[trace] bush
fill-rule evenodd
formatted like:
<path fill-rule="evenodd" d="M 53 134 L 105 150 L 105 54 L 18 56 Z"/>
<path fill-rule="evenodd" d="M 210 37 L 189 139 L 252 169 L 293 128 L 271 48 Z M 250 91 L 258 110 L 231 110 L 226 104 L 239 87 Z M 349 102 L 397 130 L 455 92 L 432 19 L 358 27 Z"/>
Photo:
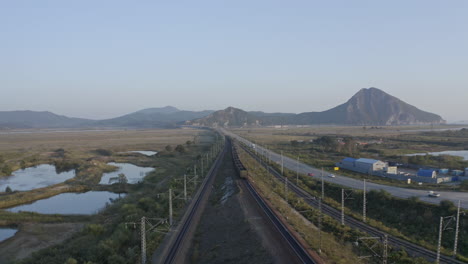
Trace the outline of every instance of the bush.
<path fill-rule="evenodd" d="M 2 167 L 1 172 L 1 173 L 8 176 L 12 174 L 13 170 L 10 165 L 6 164 Z"/>
<path fill-rule="evenodd" d="M 112 154 L 113 153 L 109 150 L 103 149 L 95 149 L 97 150 L 93 151 L 99 155 L 104 156 L 111 156 Z"/>
<path fill-rule="evenodd" d="M 184 153 L 186 151 L 184 147 L 184 146 L 181 145 L 177 145 L 175 149 L 176 151 L 180 153 Z"/>
<path fill-rule="evenodd" d="M 90 224 L 86 226 L 86 229 L 85 229 L 87 233 L 92 235 L 94 236 L 98 236 L 104 233 L 105 229 L 103 225 L 99 224 Z"/>

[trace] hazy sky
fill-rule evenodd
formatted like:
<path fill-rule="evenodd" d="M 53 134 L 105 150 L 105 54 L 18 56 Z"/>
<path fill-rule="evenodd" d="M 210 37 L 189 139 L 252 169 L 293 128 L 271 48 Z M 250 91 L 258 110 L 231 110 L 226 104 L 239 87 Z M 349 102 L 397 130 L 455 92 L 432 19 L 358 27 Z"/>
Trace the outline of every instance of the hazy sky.
<path fill-rule="evenodd" d="M 101 118 L 112 117 L 149 107 L 172 105 L 186 110 L 221 109 L 231 105 L 247 110 L 293 112 L 321 111 L 343 103 L 361 88 L 376 87 L 424 110 L 434 112 L 449 120 L 468 120 L 468 0 L 420 0 L 364 1 L 354 0 L 332 1 L 259 0 L 167 1 L 57 1 L 0 1 L 0 110 L 45 110 L 76 117 Z"/>

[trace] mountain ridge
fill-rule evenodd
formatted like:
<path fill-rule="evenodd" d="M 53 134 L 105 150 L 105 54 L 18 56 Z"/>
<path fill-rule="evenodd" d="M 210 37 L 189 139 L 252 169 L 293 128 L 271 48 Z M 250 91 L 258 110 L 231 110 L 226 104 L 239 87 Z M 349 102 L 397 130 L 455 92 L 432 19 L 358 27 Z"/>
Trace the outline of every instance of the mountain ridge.
<path fill-rule="evenodd" d="M 248 112 L 231 106 L 223 110 L 213 111 L 214 110 L 194 111 L 181 110 L 172 106 L 148 108 L 114 118 L 99 120 L 94 120 L 79 118 L 72 118 L 45 111 L 0 111 L 0 128 L 6 129 L 11 128 L 69 128 L 92 127 L 125 127 L 148 128 L 163 128 L 176 127 L 182 124 L 210 126 L 228 126 L 232 127 L 249 126 L 294 125 L 334 124 L 341 125 L 402 125 L 425 124 L 445 124 L 446 122 L 438 115 L 421 110 L 377 88 L 362 88 L 346 102 L 337 106 L 321 112 L 306 112 L 297 114 L 289 113 L 267 113 L 260 111 L 252 111 Z"/>
<path fill-rule="evenodd" d="M 304 125 L 325 124 L 358 125 L 403 125 L 426 124 L 444 124 L 447 122 L 438 115 L 421 110 L 375 87 L 369 88 L 362 88 L 346 102 L 330 109 L 320 112 L 307 112 L 296 114 L 277 115 L 273 114 L 266 114 L 262 112 L 246 112 L 242 110 L 234 114 L 233 109 L 239 109 L 231 107 L 214 113 L 208 116 L 203 119 L 193 120 L 193 124 L 200 124 L 208 126 L 217 126 L 221 123 L 230 124 L 234 126 L 283 125 Z M 222 120 L 213 120 L 213 115 L 222 117 Z"/>

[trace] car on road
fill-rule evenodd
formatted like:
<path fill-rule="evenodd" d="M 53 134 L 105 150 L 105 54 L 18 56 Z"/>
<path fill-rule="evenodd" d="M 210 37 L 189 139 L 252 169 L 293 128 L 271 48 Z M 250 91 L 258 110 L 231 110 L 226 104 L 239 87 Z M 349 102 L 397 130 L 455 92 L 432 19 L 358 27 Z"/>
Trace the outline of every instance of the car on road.
<path fill-rule="evenodd" d="M 307 175 L 312 177 L 316 175 L 313 173 L 308 173 Z"/>
<path fill-rule="evenodd" d="M 329 174 L 328 177 L 333 178 L 335 178 L 335 175 L 333 174 Z"/>
<path fill-rule="evenodd" d="M 429 191 L 428 194 L 429 197 L 434 197 L 435 198 L 440 197 L 440 193 L 437 193 L 433 191 Z"/>

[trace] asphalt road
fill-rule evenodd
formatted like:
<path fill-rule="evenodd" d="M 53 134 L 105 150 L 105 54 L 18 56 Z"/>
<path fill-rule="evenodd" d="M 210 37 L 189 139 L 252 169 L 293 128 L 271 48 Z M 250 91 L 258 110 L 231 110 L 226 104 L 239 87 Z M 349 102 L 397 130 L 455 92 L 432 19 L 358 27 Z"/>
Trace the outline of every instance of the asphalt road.
<path fill-rule="evenodd" d="M 396 197 L 402 198 L 417 197 L 421 200 L 429 203 L 438 204 L 443 200 L 450 200 L 456 205 L 460 199 L 462 209 L 463 208 L 468 209 L 468 192 L 460 192 L 440 191 L 441 196 L 437 198 L 428 197 L 428 191 L 397 187 L 390 186 L 368 182 L 366 182 L 366 190 L 384 190 Z M 321 170 L 302 163 L 288 157 L 283 157 L 283 165 L 284 167 L 294 171 L 298 168 L 299 173 L 304 174 L 312 173 L 316 175 L 313 177 L 320 181 Z M 335 178 L 328 177 L 328 173 L 324 173 L 324 181 L 341 185 L 354 189 L 363 189 L 363 181 L 343 176 L 334 172 L 336 176 Z M 268 157 L 273 161 L 281 164 L 281 155 L 257 145 L 256 146 L 256 152 L 261 155 Z M 251 142 L 231 132 L 221 129 L 223 133 L 232 137 L 250 146 L 253 144 Z"/>

